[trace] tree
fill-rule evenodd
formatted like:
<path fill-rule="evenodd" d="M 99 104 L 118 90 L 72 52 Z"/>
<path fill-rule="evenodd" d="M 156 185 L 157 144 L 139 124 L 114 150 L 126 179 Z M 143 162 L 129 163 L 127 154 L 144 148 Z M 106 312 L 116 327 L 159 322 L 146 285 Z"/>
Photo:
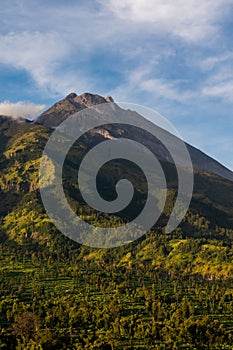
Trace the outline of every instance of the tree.
<path fill-rule="evenodd" d="M 30 312 L 26 311 L 21 314 L 16 315 L 14 321 L 12 325 L 12 333 L 17 336 L 21 336 L 27 340 L 34 338 L 38 331 L 39 331 L 40 325 L 40 321 L 38 316 L 32 312 Z"/>

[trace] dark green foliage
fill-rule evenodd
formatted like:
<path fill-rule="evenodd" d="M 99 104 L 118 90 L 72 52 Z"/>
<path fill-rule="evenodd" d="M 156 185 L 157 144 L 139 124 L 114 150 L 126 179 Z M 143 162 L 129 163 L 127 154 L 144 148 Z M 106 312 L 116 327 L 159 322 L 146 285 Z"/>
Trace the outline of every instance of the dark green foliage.
<path fill-rule="evenodd" d="M 56 254 L 47 251 L 35 252 L 23 251 L 23 247 L 10 247 L 3 243 L 1 247 L 1 318 L 2 332 L 0 337 L 2 349 L 183 349 L 231 349 L 233 345 L 232 333 L 233 325 L 233 295 L 232 280 L 224 276 L 220 278 L 209 274 L 205 276 L 186 274 L 176 266 L 156 266 L 153 261 L 159 260 L 162 246 L 162 254 L 169 257 L 172 252 L 170 240 L 150 235 L 139 244 L 125 248 L 106 250 L 98 250 L 82 247 L 69 251 L 69 258 L 63 258 L 62 243 L 56 247 Z M 198 253 L 205 242 L 191 240 L 186 243 L 180 242 L 177 251 Z M 171 244 L 178 244 L 178 239 Z"/>
<path fill-rule="evenodd" d="M 0 258 L 1 262 L 0 275 L 0 348 L 5 350 L 34 349 L 81 349 L 87 350 L 172 349 L 232 349 L 233 345 L 233 243 L 233 184 L 216 176 L 199 172 L 195 173 L 195 190 L 190 209 L 180 226 L 171 234 L 165 234 L 164 229 L 176 197 L 176 172 L 173 165 L 166 163 L 162 164 L 166 173 L 169 189 L 165 209 L 157 225 L 144 237 L 135 242 L 116 249 L 93 249 L 78 245 L 62 235 L 51 223 L 43 209 L 38 188 L 38 171 L 41 154 L 50 131 L 42 126 L 26 123 L 18 124 L 6 118 L 0 118 L 1 149 L 0 168 L 1 203 L 0 208 Z M 77 180 L 77 166 L 88 148 L 86 143 L 82 142 L 71 149 L 66 161 L 63 174 L 65 191 L 73 210 L 85 220 L 95 225 L 115 226 L 135 216 L 143 207 L 147 187 L 139 168 L 120 160 L 106 164 L 98 176 L 98 185 L 103 198 L 114 199 L 116 181 L 125 176 L 135 184 L 134 205 L 114 216 L 104 215 L 88 207 L 84 202 L 78 190 Z"/>

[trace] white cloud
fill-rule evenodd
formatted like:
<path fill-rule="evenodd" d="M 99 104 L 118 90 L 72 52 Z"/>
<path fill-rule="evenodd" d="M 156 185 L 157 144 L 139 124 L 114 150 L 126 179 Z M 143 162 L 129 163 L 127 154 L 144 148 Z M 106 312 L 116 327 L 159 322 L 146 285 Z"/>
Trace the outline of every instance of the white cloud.
<path fill-rule="evenodd" d="M 102 49 L 115 44 L 117 40 L 121 41 L 121 36 L 115 35 L 118 30 L 117 25 L 109 16 L 103 17 L 90 6 L 85 7 L 76 5 L 72 6 L 68 4 L 61 6 L 48 5 L 38 2 L 36 12 L 29 3 L 21 4 L 23 6 L 10 6 L 10 15 L 5 26 L 12 30 L 0 35 L 0 63 L 6 64 L 20 70 L 26 70 L 38 87 L 46 91 L 50 96 L 63 95 L 73 90 L 79 92 L 94 89 L 93 78 L 89 72 L 88 61 L 93 53 L 99 52 Z M 19 21 L 18 18 L 23 18 L 23 21 Z M 113 42 L 109 38 L 114 38 Z M 15 13 L 16 9 L 19 13 Z"/>
<path fill-rule="evenodd" d="M 39 105 L 29 102 L 20 102 L 12 103 L 8 101 L 5 101 L 0 103 L 0 115 L 9 116 L 10 116 L 16 119 L 19 118 L 33 118 L 47 106 L 43 105 Z"/>
<path fill-rule="evenodd" d="M 142 81 L 140 85 L 140 89 L 143 91 L 147 91 L 155 94 L 156 96 L 172 100 L 183 102 L 188 99 L 194 96 L 194 92 L 192 91 L 186 91 L 188 90 L 183 91 L 176 86 L 180 83 L 178 81 L 176 82 L 177 81 L 170 82 L 163 79 L 147 79 L 149 80 Z"/>
<path fill-rule="evenodd" d="M 186 85 L 186 81 L 178 80 L 170 80 L 159 77 L 159 63 L 153 60 L 146 65 L 137 67 L 133 70 L 127 72 L 126 82 L 119 86 L 114 90 L 110 93 L 114 96 L 119 100 L 122 99 L 126 100 L 127 98 L 130 99 L 136 94 L 135 87 L 138 93 L 147 93 L 152 96 L 154 101 L 164 99 L 162 100 L 167 100 L 179 102 L 184 102 L 189 99 L 196 97 L 198 93 L 193 90 L 187 90 Z M 155 78 L 151 78 L 152 76 L 156 76 Z"/>
<path fill-rule="evenodd" d="M 64 59 L 70 49 L 57 33 L 41 33 L 37 32 L 33 33 L 23 32 L 16 33 L 12 32 L 8 34 L 0 36 L 0 62 L 6 64 L 11 65 L 16 68 L 26 70 L 37 83 L 40 88 L 46 86 L 49 88 L 53 82 L 53 77 L 59 65 L 59 61 Z M 51 87 L 56 90 L 55 86 Z"/>
<path fill-rule="evenodd" d="M 232 5 L 232 0 L 188 0 L 153 0 L 155 1 L 147 0 L 107 0 L 109 1 L 100 0 L 101 3 L 107 5 L 108 9 L 124 20 L 130 21 L 139 24 L 143 24 L 146 28 L 150 27 L 154 29 L 155 33 L 169 33 L 190 42 L 198 42 L 204 39 L 211 39 L 217 36 L 221 19 L 227 12 L 230 5 Z"/>
<path fill-rule="evenodd" d="M 219 83 L 213 84 L 206 86 L 202 89 L 202 93 L 204 96 L 217 98 L 221 98 L 230 102 L 233 102 L 233 79 L 229 79 L 231 80 L 224 81 Z"/>
<path fill-rule="evenodd" d="M 202 96 L 210 98 L 216 98 L 224 100 L 231 103 L 233 102 L 233 78 L 232 63 L 233 55 L 230 54 L 226 55 L 226 54 L 215 58 L 217 59 L 212 60 L 216 65 L 216 66 L 212 74 L 209 75 L 209 76 L 203 84 L 201 91 Z"/>
<path fill-rule="evenodd" d="M 233 52 L 228 52 L 220 55 L 212 56 L 206 58 L 198 62 L 198 65 L 204 70 L 212 70 L 212 69 L 220 64 L 225 63 L 231 60 L 233 60 Z"/>

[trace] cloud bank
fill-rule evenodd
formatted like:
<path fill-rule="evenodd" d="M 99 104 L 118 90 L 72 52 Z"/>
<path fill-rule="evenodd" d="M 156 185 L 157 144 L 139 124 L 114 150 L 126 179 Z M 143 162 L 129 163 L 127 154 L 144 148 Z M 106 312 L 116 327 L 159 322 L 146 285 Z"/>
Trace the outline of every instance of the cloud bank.
<path fill-rule="evenodd" d="M 150 27 L 158 32 L 170 34 L 174 36 L 179 37 L 183 40 L 189 42 L 199 42 L 204 39 L 209 39 L 217 36 L 221 19 L 228 11 L 228 7 L 232 4 L 231 0 L 219 0 L 215 1 L 209 0 L 188 0 L 190 1 L 182 0 L 153 0 L 128 0 L 120 1 L 110 0 L 106 1 L 102 0 L 101 4 L 107 4 L 108 8 L 117 16 L 135 23 L 142 23 L 146 28 Z"/>
<path fill-rule="evenodd" d="M 5 102 L 0 103 L 0 115 L 9 116 L 15 119 L 20 118 L 26 119 L 27 118 L 33 118 L 47 106 L 43 105 L 39 105 L 29 102 L 20 102 L 12 103 L 8 101 L 3 101 Z"/>

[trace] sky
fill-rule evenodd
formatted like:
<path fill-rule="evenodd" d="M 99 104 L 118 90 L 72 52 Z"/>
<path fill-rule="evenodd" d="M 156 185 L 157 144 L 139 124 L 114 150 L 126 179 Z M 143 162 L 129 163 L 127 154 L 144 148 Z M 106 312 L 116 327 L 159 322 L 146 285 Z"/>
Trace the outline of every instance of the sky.
<path fill-rule="evenodd" d="M 184 140 L 195 146 L 233 170 L 233 0 L 63 0 L 33 0 L 0 0 L 0 114 L 9 114 L 33 117 L 44 109 L 71 92 L 79 94 L 86 92 L 96 93 L 104 96 L 110 95 L 117 101 L 140 104 L 153 109 L 168 119 L 176 128 Z"/>

